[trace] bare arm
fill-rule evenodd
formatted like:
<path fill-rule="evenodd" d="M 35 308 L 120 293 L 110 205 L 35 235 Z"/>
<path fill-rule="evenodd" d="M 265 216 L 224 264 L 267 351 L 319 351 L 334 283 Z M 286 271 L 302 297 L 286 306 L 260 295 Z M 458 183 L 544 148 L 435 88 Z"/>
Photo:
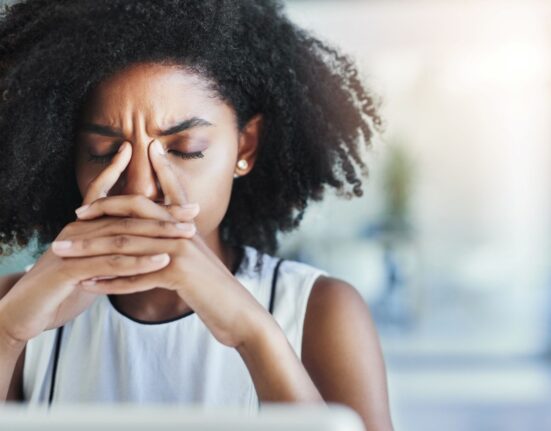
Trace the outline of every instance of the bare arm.
<path fill-rule="evenodd" d="M 355 288 L 342 280 L 328 277 L 319 277 L 313 288 L 308 301 L 304 325 L 302 352 L 302 361 L 297 357 L 281 329 L 274 320 L 261 315 L 250 319 L 250 328 L 257 328 L 250 338 L 237 347 L 250 373 L 261 401 L 296 402 L 312 402 L 317 403 L 334 402 L 349 406 L 360 415 L 368 431 L 393 431 L 393 425 L 390 416 L 385 367 L 376 329 L 367 306 Z"/>
<path fill-rule="evenodd" d="M 328 277 L 320 277 L 315 284 L 309 297 L 303 335 L 302 360 L 309 374 L 326 401 L 344 404 L 355 410 L 363 419 L 366 429 L 376 431 L 389 431 L 393 429 L 390 415 L 385 367 L 376 329 L 364 300 L 354 287 L 341 280 Z"/>
<path fill-rule="evenodd" d="M 22 378 L 25 349 L 26 344 L 10 339 L 7 335 L 3 333 L 0 326 L 0 401 L 23 401 Z M 5 295 L 24 273 L 20 272 L 0 277 L 0 313 L 2 313 L 1 300 Z"/>
<path fill-rule="evenodd" d="M 259 328 L 250 339 L 241 344 L 237 348 L 247 367 L 252 379 L 260 401 L 281 402 L 304 402 L 325 403 L 280 327 L 267 311 L 266 315 L 251 319 L 250 326 Z M 265 324 L 258 324 L 265 321 Z"/>

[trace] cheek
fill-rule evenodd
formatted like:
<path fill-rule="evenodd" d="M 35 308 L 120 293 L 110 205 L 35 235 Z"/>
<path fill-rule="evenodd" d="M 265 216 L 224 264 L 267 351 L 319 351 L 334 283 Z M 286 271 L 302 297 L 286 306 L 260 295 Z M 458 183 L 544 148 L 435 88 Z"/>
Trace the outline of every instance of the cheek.
<path fill-rule="evenodd" d="M 217 227 L 225 215 L 231 194 L 237 149 L 232 153 L 227 151 L 215 155 L 211 152 L 205 152 L 204 159 L 179 162 L 175 162 L 173 165 L 178 173 L 180 183 L 184 189 L 190 202 L 197 202 L 200 206 L 201 210 L 196 220 L 199 230 L 204 233 Z"/>

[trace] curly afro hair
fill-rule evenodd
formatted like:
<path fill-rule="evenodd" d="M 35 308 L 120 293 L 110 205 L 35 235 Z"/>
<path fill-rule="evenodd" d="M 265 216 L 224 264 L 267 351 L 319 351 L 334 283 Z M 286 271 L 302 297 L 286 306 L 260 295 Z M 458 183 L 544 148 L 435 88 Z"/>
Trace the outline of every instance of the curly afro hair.
<path fill-rule="evenodd" d="M 321 200 L 328 185 L 349 199 L 362 194 L 362 176 L 367 177 L 368 171 L 361 152 L 369 146 L 381 122 L 374 98 L 364 86 L 351 59 L 294 24 L 286 17 L 283 5 L 279 1 L 263 0 L 27 0 L 5 7 L 0 19 L 0 125 L 2 132 L 0 147 L 0 242 L 3 255 L 12 254 L 14 246 L 25 247 L 35 235 L 40 246 L 51 243 L 66 224 L 75 220 L 74 210 L 82 201 L 74 173 L 74 149 L 79 113 L 89 91 L 103 79 L 133 63 L 142 62 L 184 65 L 210 81 L 218 96 L 235 109 L 240 130 L 257 112 L 264 115 L 256 163 L 252 171 L 234 182 L 229 208 L 220 226 L 222 240 L 230 244 L 248 244 L 266 253 L 274 253 L 278 247 L 277 233 L 290 231 L 299 226 L 309 200 Z"/>

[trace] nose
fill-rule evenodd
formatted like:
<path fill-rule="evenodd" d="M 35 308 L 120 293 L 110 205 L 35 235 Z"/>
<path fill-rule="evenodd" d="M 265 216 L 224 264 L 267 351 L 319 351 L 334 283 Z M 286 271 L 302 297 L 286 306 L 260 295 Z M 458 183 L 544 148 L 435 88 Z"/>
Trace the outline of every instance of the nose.
<path fill-rule="evenodd" d="M 153 201 L 160 203 L 164 203 L 164 196 L 148 154 L 148 150 L 149 144 L 145 145 L 132 145 L 132 153 L 131 158 L 125 170 L 120 176 L 119 181 L 118 194 L 138 194 L 146 197 Z"/>

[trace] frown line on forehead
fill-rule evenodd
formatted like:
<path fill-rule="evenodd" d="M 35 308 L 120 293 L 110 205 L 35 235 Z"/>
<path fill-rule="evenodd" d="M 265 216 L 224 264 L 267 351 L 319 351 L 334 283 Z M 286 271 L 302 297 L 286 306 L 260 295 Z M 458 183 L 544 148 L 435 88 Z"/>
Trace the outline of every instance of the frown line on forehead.
<path fill-rule="evenodd" d="M 194 117 L 181 121 L 165 130 L 158 131 L 158 136 L 169 136 L 192 128 L 199 127 L 212 126 L 213 124 L 206 120 L 198 117 Z M 110 126 L 87 122 L 83 122 L 79 128 L 81 132 L 86 132 L 111 137 L 119 137 L 123 139 L 124 135 L 121 129 L 115 128 Z"/>

